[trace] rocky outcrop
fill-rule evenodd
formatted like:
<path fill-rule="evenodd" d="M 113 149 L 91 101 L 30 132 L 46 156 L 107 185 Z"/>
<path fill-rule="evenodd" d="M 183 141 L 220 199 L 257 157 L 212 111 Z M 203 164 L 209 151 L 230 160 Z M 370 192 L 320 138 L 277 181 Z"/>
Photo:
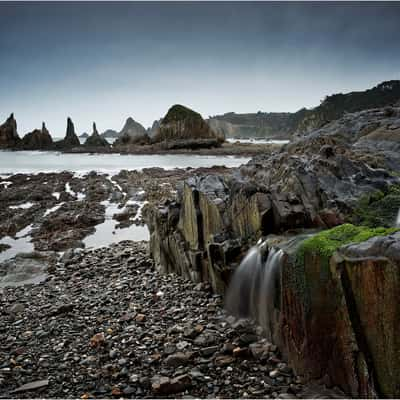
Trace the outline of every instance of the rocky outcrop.
<path fill-rule="evenodd" d="M 295 141 L 286 147 L 290 153 L 302 153 L 305 148 L 314 151 L 318 151 L 323 141 L 327 144 L 331 144 L 335 143 L 345 147 L 351 146 L 358 157 L 368 159 L 368 163 L 373 166 L 377 166 L 386 168 L 390 170 L 400 170 L 400 158 L 399 154 L 400 146 L 400 107 L 385 107 L 383 108 L 371 109 L 345 115 L 337 120 L 330 123 L 321 128 L 306 134 L 297 135 Z M 371 160 L 372 155 L 375 161 Z"/>
<path fill-rule="evenodd" d="M 53 142 L 52 138 L 47 129 L 44 122 L 41 129 L 37 129 L 25 135 L 21 141 L 19 147 L 24 150 L 49 150 L 53 148 Z"/>
<path fill-rule="evenodd" d="M 152 139 L 153 143 L 162 143 L 165 148 L 186 148 L 209 147 L 220 145 L 225 139 L 223 135 L 214 132 L 198 113 L 181 105 L 173 105 L 168 111 L 166 115 L 162 120 L 157 130 Z"/>
<path fill-rule="evenodd" d="M 148 144 L 150 140 L 146 130 L 142 125 L 134 120 L 130 116 L 126 121 L 124 126 L 120 132 L 119 137 L 114 143 L 115 147 L 119 146 L 123 146 L 137 144 Z"/>
<path fill-rule="evenodd" d="M 71 119 L 71 118 L 68 117 L 67 122 L 67 126 L 66 135 L 62 141 L 56 142 L 56 144 L 57 148 L 62 149 L 69 149 L 80 146 L 80 142 L 78 137 L 75 132 L 74 125 Z"/>
<path fill-rule="evenodd" d="M 254 243 L 262 236 L 279 233 L 292 229 L 315 228 L 327 228 L 341 224 L 351 216 L 361 197 L 377 190 L 388 190 L 391 184 L 399 183 L 399 179 L 383 170 L 374 170 L 362 161 L 352 160 L 345 155 L 340 153 L 327 158 L 324 153 L 313 156 L 309 159 L 287 154 L 283 152 L 272 157 L 256 158 L 231 176 L 215 176 L 197 177 L 189 179 L 179 193 L 176 203 L 150 211 L 147 220 L 151 234 L 151 250 L 158 266 L 166 271 L 177 270 L 184 275 L 196 280 L 210 280 L 214 289 L 219 292 L 224 292 L 237 256 L 241 255 L 247 250 L 249 243 Z"/>
<path fill-rule="evenodd" d="M 278 300 L 277 323 L 274 327 L 273 335 L 297 371 L 307 379 L 324 379 L 326 383 L 338 386 L 352 397 L 386 397 L 395 398 L 400 395 L 398 361 L 400 354 L 400 341 L 397 334 L 397 328 L 400 323 L 400 311 L 396 300 L 400 294 L 400 233 L 382 237 L 375 237 L 363 243 L 349 245 L 341 248 L 328 260 L 315 249 L 309 248 L 303 253 L 303 261 L 294 266 L 287 257 L 282 266 L 280 285 L 282 294 Z"/>
<path fill-rule="evenodd" d="M 9 118 L 0 126 L 0 149 L 15 148 L 20 142 L 20 138 L 17 132 L 17 124 L 13 114 L 11 114 Z"/>
<path fill-rule="evenodd" d="M 86 139 L 90 136 L 89 135 L 87 132 L 82 133 L 80 136 L 79 134 L 79 138 Z"/>
<path fill-rule="evenodd" d="M 389 132 L 396 129 L 397 109 L 392 107 L 350 114 L 291 144 L 273 155 L 255 157 L 246 165 L 228 175 L 191 177 L 179 190 L 176 200 L 147 210 L 145 218 L 150 230 L 150 251 L 158 269 L 166 273 L 175 272 L 195 282 L 208 281 L 216 292 L 225 293 L 232 276 L 250 246 L 267 235 L 279 247 L 279 235 L 289 232 L 302 232 L 304 228 L 325 229 L 339 226 L 345 232 L 333 231 L 332 246 L 320 254 L 311 246 L 305 247 L 301 253 L 285 250 L 280 269 L 280 285 L 269 322 L 265 327 L 299 374 L 307 381 L 316 379 L 340 388 L 353 397 L 398 396 L 400 392 L 398 370 L 395 361 L 399 356 L 399 345 L 395 332 L 400 316 L 395 297 L 399 295 L 400 264 L 396 250 L 400 245 L 400 233 L 337 249 L 340 233 L 347 239 L 342 244 L 362 241 L 372 236 L 363 231 L 347 232 L 345 222 L 352 220 L 360 208 L 366 207 L 367 214 L 359 218 L 359 224 L 374 220 L 368 211 L 380 202 L 384 221 L 390 226 L 395 224 L 398 208 L 384 205 L 399 202 L 398 188 L 400 183 L 396 159 L 387 148 L 378 151 L 372 146 L 360 147 L 363 140 L 370 135 L 380 144 L 381 129 Z M 372 230 L 373 236 L 393 231 Z M 397 140 L 395 135 L 387 137 L 392 141 Z M 385 334 L 381 337 L 377 334 L 379 329 Z M 324 248 L 317 242 L 316 249 Z M 394 169 L 386 168 L 390 162 Z M 371 120 L 380 121 L 377 126 Z"/>
<path fill-rule="evenodd" d="M 100 135 L 97 130 L 96 125 L 97 124 L 93 123 L 93 132 L 91 136 L 87 138 L 84 145 L 88 147 L 97 148 L 105 147 L 109 147 L 110 145 L 106 139 L 100 136 Z"/>

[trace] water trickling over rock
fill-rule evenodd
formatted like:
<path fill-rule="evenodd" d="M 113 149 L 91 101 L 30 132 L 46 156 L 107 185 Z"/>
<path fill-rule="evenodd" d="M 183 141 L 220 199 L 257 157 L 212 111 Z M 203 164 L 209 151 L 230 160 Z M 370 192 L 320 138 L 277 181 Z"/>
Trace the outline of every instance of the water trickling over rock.
<path fill-rule="evenodd" d="M 237 317 L 242 318 L 251 318 L 258 322 L 264 329 L 267 334 L 271 333 L 277 296 L 279 293 L 280 279 L 280 270 L 283 251 L 273 247 L 269 249 L 265 241 L 251 248 L 236 271 L 229 287 L 226 299 L 226 307 L 228 312 Z"/>

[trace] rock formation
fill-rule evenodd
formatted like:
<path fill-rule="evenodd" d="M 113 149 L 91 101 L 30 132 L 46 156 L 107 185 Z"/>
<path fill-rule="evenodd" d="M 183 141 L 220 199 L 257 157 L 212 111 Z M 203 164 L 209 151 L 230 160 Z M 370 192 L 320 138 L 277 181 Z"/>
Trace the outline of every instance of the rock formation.
<path fill-rule="evenodd" d="M 224 137 L 215 133 L 202 118 L 200 114 L 181 105 L 173 105 L 168 111 L 166 115 L 162 120 L 155 134 L 151 140 L 155 143 L 162 143 L 165 147 L 169 148 L 190 147 L 188 148 L 205 147 L 218 146 L 224 141 Z"/>
<path fill-rule="evenodd" d="M 17 124 L 14 118 L 14 114 L 11 114 L 9 118 L 0 126 L 0 149 L 15 148 L 20 142 L 20 138 L 17 132 Z"/>
<path fill-rule="evenodd" d="M 155 137 L 159 130 L 160 125 L 162 121 L 162 119 L 158 119 L 160 120 L 155 120 L 152 125 L 152 127 L 147 130 L 148 135 L 152 140 Z"/>
<path fill-rule="evenodd" d="M 150 230 L 150 252 L 160 271 L 178 273 L 195 282 L 208 281 L 216 292 L 224 293 L 235 270 L 250 246 L 265 236 L 301 232 L 306 228 L 328 229 L 340 225 L 344 232 L 333 231 L 334 240 L 340 244 L 339 233 L 351 241 L 361 242 L 372 236 L 362 230 L 348 236 L 346 221 L 375 226 L 375 220 L 389 227 L 394 225 L 400 204 L 400 165 L 398 157 L 400 110 L 394 106 L 348 114 L 297 140 L 273 155 L 258 156 L 232 174 L 192 177 L 180 188 L 175 202 L 148 208 L 145 218 Z M 398 369 L 395 365 L 400 349 L 395 330 L 400 318 L 396 300 L 400 289 L 400 264 L 397 252 L 400 245 L 400 233 L 343 248 L 333 257 L 332 246 L 323 254 L 316 254 L 310 245 L 300 255 L 307 260 L 296 264 L 289 252 L 283 259 L 280 295 L 277 300 L 276 318 L 270 332 L 298 373 L 304 376 L 305 381 L 319 379 L 338 386 L 349 395 L 361 397 L 378 396 L 398 397 L 400 393 Z M 372 230 L 373 235 L 394 231 Z M 377 333 L 378 326 L 382 327 L 382 338 Z M 385 293 L 384 300 L 379 293 Z"/>
<path fill-rule="evenodd" d="M 60 141 L 56 143 L 57 148 L 64 149 L 69 149 L 80 146 L 80 142 L 78 137 L 75 132 L 74 125 L 71 119 L 71 118 L 68 117 L 67 122 L 67 126 L 66 135 L 63 140 Z"/>
<path fill-rule="evenodd" d="M 400 389 L 398 385 L 400 374 L 397 364 L 400 351 L 400 341 L 397 334 L 397 328 L 400 322 L 400 310 L 396 300 L 400 292 L 400 232 L 393 233 L 395 229 L 370 229 L 346 224 L 317 234 L 293 245 L 293 238 L 274 245 L 282 249 L 265 248 L 264 244 L 254 247 L 235 275 L 227 300 L 228 309 L 243 316 L 252 316 L 260 323 L 271 340 L 278 345 L 295 370 L 305 381 L 322 380 L 330 386 L 337 386 L 353 398 L 399 397 Z"/>
<path fill-rule="evenodd" d="M 97 124 L 93 123 L 93 131 L 92 135 L 87 138 L 84 145 L 88 147 L 95 147 L 93 148 L 100 147 L 109 147 L 110 145 L 106 139 L 100 136 L 97 130 L 96 125 Z"/>
<path fill-rule="evenodd" d="M 114 146 L 121 146 L 133 144 L 145 144 L 149 143 L 149 137 L 146 130 L 140 123 L 136 122 L 133 118 L 129 117 L 126 121 L 124 126 L 120 132 L 119 138 L 115 141 Z"/>
<path fill-rule="evenodd" d="M 53 142 L 52 138 L 47 129 L 43 121 L 41 129 L 37 129 L 25 135 L 21 141 L 19 147 L 24 150 L 50 150 L 53 146 Z"/>
<path fill-rule="evenodd" d="M 90 135 L 86 132 L 82 133 L 80 136 L 79 134 L 79 138 L 87 139 L 89 136 Z"/>

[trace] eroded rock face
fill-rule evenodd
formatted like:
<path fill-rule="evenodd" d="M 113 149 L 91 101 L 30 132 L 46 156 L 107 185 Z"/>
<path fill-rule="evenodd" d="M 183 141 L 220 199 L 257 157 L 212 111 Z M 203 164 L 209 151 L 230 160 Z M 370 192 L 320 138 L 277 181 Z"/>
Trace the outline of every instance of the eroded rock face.
<path fill-rule="evenodd" d="M 275 340 L 281 347 L 297 372 L 307 379 L 324 379 L 327 383 L 338 386 L 353 397 L 398 397 L 400 393 L 398 359 L 400 352 L 400 341 L 396 332 L 400 322 L 400 311 L 397 300 L 400 293 L 400 261 L 399 257 L 400 233 L 393 235 L 373 238 L 363 243 L 343 247 L 331 258 L 328 264 L 319 256 L 310 252 L 305 254 L 305 261 L 302 267 L 296 266 L 287 256 L 282 267 L 280 282 L 281 296 L 277 301 L 278 307 L 276 321 L 272 334 Z"/>
<path fill-rule="evenodd" d="M 165 116 L 160 123 L 155 134 L 153 136 L 152 141 L 156 143 L 162 142 L 170 148 L 195 147 L 209 147 L 218 145 L 225 140 L 224 135 L 215 133 L 199 114 L 181 105 L 175 105 L 170 108 Z"/>
<path fill-rule="evenodd" d="M 180 265 L 179 271 L 186 270 L 185 275 L 196 280 L 210 280 L 215 291 L 223 292 L 229 279 L 231 268 L 231 263 L 247 249 L 249 244 L 268 234 L 279 233 L 292 229 L 317 228 L 328 228 L 341 224 L 351 215 L 361 196 L 379 190 L 386 190 L 388 186 L 399 182 L 398 177 L 390 175 L 386 170 L 373 169 L 363 162 L 341 153 L 325 153 L 304 157 L 283 152 L 269 158 L 257 157 L 231 176 L 217 176 L 195 177 L 188 180 L 178 194 L 177 202 L 151 211 L 148 219 L 151 235 L 151 247 L 158 264 L 167 271 L 173 270 L 175 264 Z"/>
<path fill-rule="evenodd" d="M 93 132 L 91 136 L 89 136 L 85 142 L 85 146 L 92 147 L 108 147 L 110 146 L 107 140 L 101 136 L 100 135 L 97 130 L 96 125 L 97 124 L 93 123 Z"/>
<path fill-rule="evenodd" d="M 20 147 L 25 150 L 47 150 L 53 148 L 53 142 L 52 138 L 47 129 L 44 122 L 43 122 L 41 130 L 37 129 L 25 135 L 20 143 Z"/>
<path fill-rule="evenodd" d="M 15 148 L 20 142 L 20 138 L 17 132 L 17 124 L 13 114 L 11 114 L 9 118 L 0 126 L 0 148 Z"/>

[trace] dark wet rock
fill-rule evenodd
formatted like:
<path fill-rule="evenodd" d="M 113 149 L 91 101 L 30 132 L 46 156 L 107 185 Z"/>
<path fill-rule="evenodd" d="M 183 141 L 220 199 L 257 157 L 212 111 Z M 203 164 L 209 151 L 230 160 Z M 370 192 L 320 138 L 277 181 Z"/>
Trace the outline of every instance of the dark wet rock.
<path fill-rule="evenodd" d="M 92 135 L 87 138 L 84 145 L 90 147 L 96 148 L 97 147 L 109 147 L 110 145 L 108 141 L 106 139 L 99 135 L 95 123 L 93 123 L 93 131 Z"/>
<path fill-rule="evenodd" d="M 90 233 L 94 231 L 95 226 L 104 221 L 104 213 L 105 207 L 98 203 L 76 202 L 69 202 L 63 204 L 58 210 L 47 216 L 40 227 L 32 232 L 33 239 L 37 250 L 44 251 L 48 250 L 61 251 L 73 247 L 83 247 L 81 240 Z"/>
<path fill-rule="evenodd" d="M 19 147 L 24 150 L 48 150 L 53 148 L 53 142 L 52 138 L 47 129 L 44 122 L 41 129 L 37 129 L 25 135 L 22 139 Z"/>
<path fill-rule="evenodd" d="M 21 140 L 17 132 L 17 124 L 13 114 L 11 114 L 9 118 L 0 126 L 0 148 L 4 149 L 17 147 Z"/>

